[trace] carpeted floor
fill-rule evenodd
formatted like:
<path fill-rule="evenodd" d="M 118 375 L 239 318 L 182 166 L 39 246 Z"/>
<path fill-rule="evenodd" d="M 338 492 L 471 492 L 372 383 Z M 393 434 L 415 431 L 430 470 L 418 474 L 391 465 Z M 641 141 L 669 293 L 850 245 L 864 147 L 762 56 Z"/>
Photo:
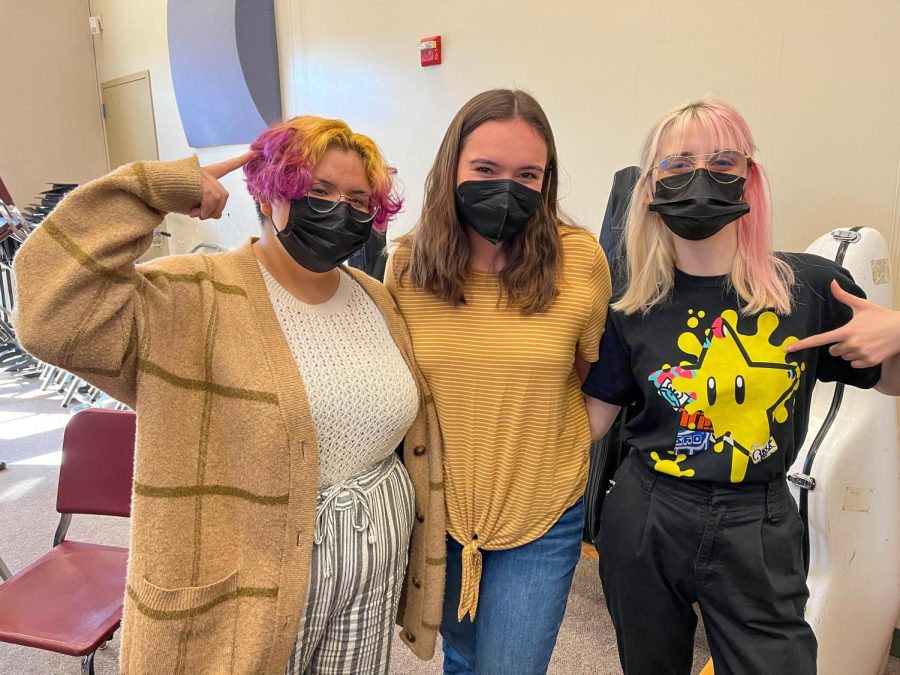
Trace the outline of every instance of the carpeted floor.
<path fill-rule="evenodd" d="M 0 374 L 0 461 L 7 461 L 7 469 L 0 472 L 0 556 L 14 573 L 49 549 L 58 520 L 54 507 L 62 430 L 70 414 L 59 407 L 60 396 L 54 393 L 40 393 L 34 381 L 24 383 Z M 583 556 L 577 568 L 567 610 L 549 672 L 568 675 L 620 673 L 613 630 L 602 599 L 595 560 Z M 0 643 L 0 675 L 38 675 L 79 673 L 78 659 Z M 68 538 L 114 545 L 127 545 L 129 523 L 124 519 L 82 516 L 74 518 Z M 396 639 L 391 672 L 405 675 L 442 673 L 440 649 L 432 661 L 423 664 Z M 95 664 L 97 675 L 117 674 L 118 633 L 107 649 L 99 653 Z M 697 637 L 693 672 L 698 673 L 708 659 L 708 648 L 701 628 Z M 900 661 L 892 658 L 886 673 L 900 675 Z"/>

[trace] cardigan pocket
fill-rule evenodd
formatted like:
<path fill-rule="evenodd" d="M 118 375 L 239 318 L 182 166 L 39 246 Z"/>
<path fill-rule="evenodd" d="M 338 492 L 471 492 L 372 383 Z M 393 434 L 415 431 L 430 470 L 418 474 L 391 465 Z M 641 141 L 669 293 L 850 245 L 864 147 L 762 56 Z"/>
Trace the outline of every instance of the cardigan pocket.
<path fill-rule="evenodd" d="M 240 595 L 238 572 L 234 571 L 221 580 L 202 586 L 169 589 L 158 587 L 142 576 L 136 575 L 129 581 L 126 591 L 123 626 L 122 673 L 126 673 L 219 674 L 232 672 L 234 639 L 238 610 L 236 601 Z"/>

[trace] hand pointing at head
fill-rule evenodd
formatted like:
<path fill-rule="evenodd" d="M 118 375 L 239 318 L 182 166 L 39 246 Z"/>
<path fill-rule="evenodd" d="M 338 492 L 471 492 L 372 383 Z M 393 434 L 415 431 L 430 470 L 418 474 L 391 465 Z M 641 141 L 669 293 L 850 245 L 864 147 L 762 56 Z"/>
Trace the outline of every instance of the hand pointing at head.
<path fill-rule="evenodd" d="M 239 156 L 203 167 L 202 170 L 201 203 L 190 211 L 190 215 L 203 220 L 220 218 L 228 199 L 229 194 L 221 184 L 219 179 L 244 165 L 255 156 L 256 152 L 251 150 Z"/>

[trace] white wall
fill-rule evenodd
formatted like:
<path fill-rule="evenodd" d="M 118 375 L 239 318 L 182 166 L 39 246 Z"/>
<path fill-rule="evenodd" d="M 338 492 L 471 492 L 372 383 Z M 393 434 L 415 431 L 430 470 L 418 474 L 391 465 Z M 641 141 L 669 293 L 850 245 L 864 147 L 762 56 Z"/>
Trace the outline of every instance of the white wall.
<path fill-rule="evenodd" d="M 407 186 L 408 212 L 397 222 L 397 231 L 411 226 L 419 207 L 423 179 L 450 117 L 472 94 L 493 86 L 519 86 L 532 92 L 544 105 L 556 133 L 563 168 L 569 177 L 564 206 L 587 228 L 599 228 L 613 171 L 635 161 L 644 133 L 661 113 L 686 99 L 714 91 L 734 103 L 751 121 L 775 190 L 778 246 L 802 249 L 817 235 L 833 227 L 865 224 L 890 234 L 896 208 L 900 145 L 900 3 L 879 1 L 723 3 L 717 0 L 694 0 L 682 2 L 569 2 L 550 4 L 542 0 L 508 3 L 467 0 L 443 3 L 394 0 L 386 13 L 384 3 L 294 0 L 290 3 L 294 45 L 289 71 L 295 92 L 294 110 L 343 117 L 381 142 Z M 417 65 L 417 38 L 441 33 L 446 49 L 443 65 L 426 70 Z"/>
<path fill-rule="evenodd" d="M 38 192 L 45 190 L 49 181 L 82 183 L 104 174 L 108 167 L 101 121 L 99 96 L 94 69 L 94 58 L 88 24 L 88 0 L 30 0 L 26 3 L 18 0 L 0 0 L 0 84 L 2 95 L 0 106 L 0 175 L 18 205 L 24 206 L 34 200 Z"/>
<path fill-rule="evenodd" d="M 714 91 L 735 104 L 752 124 L 775 192 L 778 247 L 799 250 L 834 226 L 871 225 L 889 237 L 900 226 L 897 202 L 900 179 L 900 4 L 892 0 L 726 3 L 715 0 L 688 0 L 678 3 L 573 0 L 552 5 L 540 0 L 521 0 L 515 3 L 457 0 L 452 3 L 399 0 L 381 4 L 360 0 L 282 0 L 276 2 L 285 114 L 309 113 L 340 117 L 376 139 L 399 171 L 408 206 L 392 227 L 392 236 L 411 227 L 420 207 L 423 182 L 445 128 L 456 110 L 474 93 L 493 86 L 523 87 L 536 95 L 546 109 L 556 133 L 564 176 L 564 207 L 587 228 L 599 229 L 613 171 L 636 161 L 641 138 L 658 115 L 686 99 Z M 95 39 L 101 81 L 147 68 L 151 71 L 161 159 L 189 154 L 175 105 L 166 44 L 166 1 L 123 3 L 112 0 L 91 0 L 91 13 L 104 15 L 104 34 Z M 233 246 L 258 229 L 252 207 L 235 175 L 226 185 L 235 196 L 228 216 L 219 224 L 180 223 L 173 249 L 178 251 L 203 239 Z M 425 69 L 418 65 L 417 39 L 441 33 L 446 51 L 442 66 Z M 201 149 L 202 162 L 236 154 L 241 148 Z M 896 236 L 895 270 L 900 266 L 900 236 Z"/>

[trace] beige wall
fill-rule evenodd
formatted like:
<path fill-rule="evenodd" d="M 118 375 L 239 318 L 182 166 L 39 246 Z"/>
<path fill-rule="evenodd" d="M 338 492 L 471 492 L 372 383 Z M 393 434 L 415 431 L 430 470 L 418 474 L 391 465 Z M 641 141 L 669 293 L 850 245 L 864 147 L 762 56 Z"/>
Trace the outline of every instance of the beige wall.
<path fill-rule="evenodd" d="M 0 174 L 17 204 L 23 206 L 32 201 L 38 192 L 45 190 L 47 181 L 82 183 L 106 173 L 107 165 L 88 19 L 88 0 L 28 0 L 0 0 L 0 93 Z"/>
<path fill-rule="evenodd" d="M 285 114 L 311 113 L 342 117 L 377 140 L 397 167 L 407 198 L 407 208 L 392 227 L 392 235 L 410 228 L 420 207 L 423 180 L 450 117 L 474 93 L 492 86 L 519 86 L 538 96 L 554 125 L 562 161 L 564 206 L 578 221 L 595 231 L 599 228 L 613 171 L 635 161 L 644 134 L 657 115 L 683 100 L 713 91 L 733 102 L 751 121 L 774 187 L 778 247 L 799 250 L 830 228 L 857 225 L 877 226 L 889 240 L 900 219 L 897 206 L 900 177 L 900 56 L 900 3 L 887 0 L 729 3 L 712 0 L 690 0 L 682 3 L 569 1 L 552 7 L 542 0 L 522 0 L 516 3 L 458 0 L 448 3 L 393 0 L 388 6 L 363 0 L 281 0 L 277 3 Z M 161 158 L 173 158 L 189 153 L 175 108 L 166 44 L 166 1 L 131 3 L 91 0 L 92 13 L 104 15 L 104 34 L 95 39 L 102 81 L 149 67 L 153 84 Z M 237 197 L 225 221 L 217 225 L 184 224 L 179 235 L 183 245 L 203 239 L 233 245 L 258 230 L 249 200 Z M 426 70 L 418 66 L 417 38 L 438 33 L 444 37 L 444 65 Z M 239 147 L 201 150 L 203 162 L 237 153 Z M 233 193 L 242 191 L 237 176 L 228 185 Z"/>

